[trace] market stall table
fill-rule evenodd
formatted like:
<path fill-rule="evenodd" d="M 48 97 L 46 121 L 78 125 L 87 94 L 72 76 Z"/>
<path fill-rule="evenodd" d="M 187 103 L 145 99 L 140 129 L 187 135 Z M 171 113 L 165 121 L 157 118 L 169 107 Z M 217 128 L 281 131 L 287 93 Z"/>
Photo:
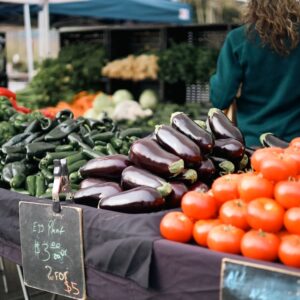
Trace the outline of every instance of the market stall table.
<path fill-rule="evenodd" d="M 243 261 L 251 261 L 239 256 L 216 252 L 197 246 L 177 243 L 161 239 L 159 233 L 159 222 L 164 212 L 138 215 L 128 215 L 81 206 L 83 210 L 83 224 L 87 294 L 92 299 L 137 299 L 141 300 L 148 299 L 203 299 L 207 300 L 214 299 L 219 299 L 220 285 L 220 275 L 222 259 L 226 257 Z M 5 190 L 0 188 L 0 256 L 18 264 L 22 264 L 21 258 L 18 211 L 18 202 L 22 200 L 39 203 L 44 201 Z M 261 263 L 263 265 L 286 269 L 299 273 L 298 269 L 288 268 L 276 263 Z M 111 227 L 111 233 L 104 232 Z"/>

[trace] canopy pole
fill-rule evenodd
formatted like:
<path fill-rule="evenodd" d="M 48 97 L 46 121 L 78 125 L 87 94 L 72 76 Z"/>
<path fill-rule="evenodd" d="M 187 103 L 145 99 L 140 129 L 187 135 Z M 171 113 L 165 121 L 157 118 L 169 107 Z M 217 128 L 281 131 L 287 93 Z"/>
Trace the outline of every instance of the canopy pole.
<path fill-rule="evenodd" d="M 43 6 L 42 7 L 38 14 L 38 21 L 39 41 L 39 59 L 42 60 L 50 55 L 49 46 L 49 5 L 48 0 L 45 0 L 41 5 Z"/>
<path fill-rule="evenodd" d="M 34 67 L 33 62 L 33 58 L 32 39 L 31 23 L 30 16 L 30 8 L 28 3 L 26 3 L 23 8 L 24 10 L 24 20 L 25 24 L 26 44 L 27 60 L 28 70 L 29 80 L 33 77 Z"/>

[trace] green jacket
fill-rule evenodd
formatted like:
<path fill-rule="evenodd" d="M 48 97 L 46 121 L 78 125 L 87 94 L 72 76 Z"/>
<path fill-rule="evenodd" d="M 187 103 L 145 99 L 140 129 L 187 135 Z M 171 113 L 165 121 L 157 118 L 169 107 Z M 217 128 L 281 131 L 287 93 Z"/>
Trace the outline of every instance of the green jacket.
<path fill-rule="evenodd" d="M 242 82 L 241 96 L 237 101 L 237 123 L 244 135 L 248 146 L 260 145 L 259 140 L 260 133 L 271 132 L 279 137 L 288 141 L 295 137 L 300 136 L 300 45 L 287 56 L 281 56 L 273 51 L 267 46 L 263 47 L 257 34 L 255 37 L 250 39 L 246 37 L 246 27 L 242 26 L 231 31 L 226 38 L 218 59 L 217 70 L 216 74 L 211 77 L 210 82 L 210 96 L 213 106 L 221 109 L 225 109 L 229 107 L 237 92 Z"/>

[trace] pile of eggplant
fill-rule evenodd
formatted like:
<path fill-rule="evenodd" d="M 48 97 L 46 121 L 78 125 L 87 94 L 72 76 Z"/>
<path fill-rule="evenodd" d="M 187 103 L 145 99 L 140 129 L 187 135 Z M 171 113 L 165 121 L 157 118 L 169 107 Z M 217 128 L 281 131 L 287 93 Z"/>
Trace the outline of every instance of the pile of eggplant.
<path fill-rule="evenodd" d="M 221 110 L 213 108 L 208 112 L 207 121 L 203 123 L 191 120 L 184 112 L 172 113 L 170 125 L 158 125 L 151 135 L 135 141 L 131 146 L 128 156 L 120 154 L 106 156 L 93 159 L 86 163 L 79 171 L 83 180 L 80 185 L 80 189 L 75 194 L 74 199 L 76 203 L 88 205 L 104 209 L 128 213 L 143 213 L 178 207 L 180 206 L 182 196 L 189 190 L 207 191 L 215 178 L 223 174 L 236 172 L 247 168 L 251 153 L 246 151 L 243 134 L 227 117 Z"/>

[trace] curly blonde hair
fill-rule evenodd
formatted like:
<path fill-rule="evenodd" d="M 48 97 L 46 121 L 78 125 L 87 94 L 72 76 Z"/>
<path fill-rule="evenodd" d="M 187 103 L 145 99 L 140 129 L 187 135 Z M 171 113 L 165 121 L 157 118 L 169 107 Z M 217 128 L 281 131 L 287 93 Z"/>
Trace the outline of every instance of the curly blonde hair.
<path fill-rule="evenodd" d="M 299 35 L 300 15 L 300 4 L 299 0 L 249 0 L 244 19 L 245 22 L 248 26 L 248 33 L 250 34 L 256 31 L 259 35 L 264 46 L 269 46 L 279 54 L 282 55 L 288 55 L 298 44 L 300 39 Z"/>

